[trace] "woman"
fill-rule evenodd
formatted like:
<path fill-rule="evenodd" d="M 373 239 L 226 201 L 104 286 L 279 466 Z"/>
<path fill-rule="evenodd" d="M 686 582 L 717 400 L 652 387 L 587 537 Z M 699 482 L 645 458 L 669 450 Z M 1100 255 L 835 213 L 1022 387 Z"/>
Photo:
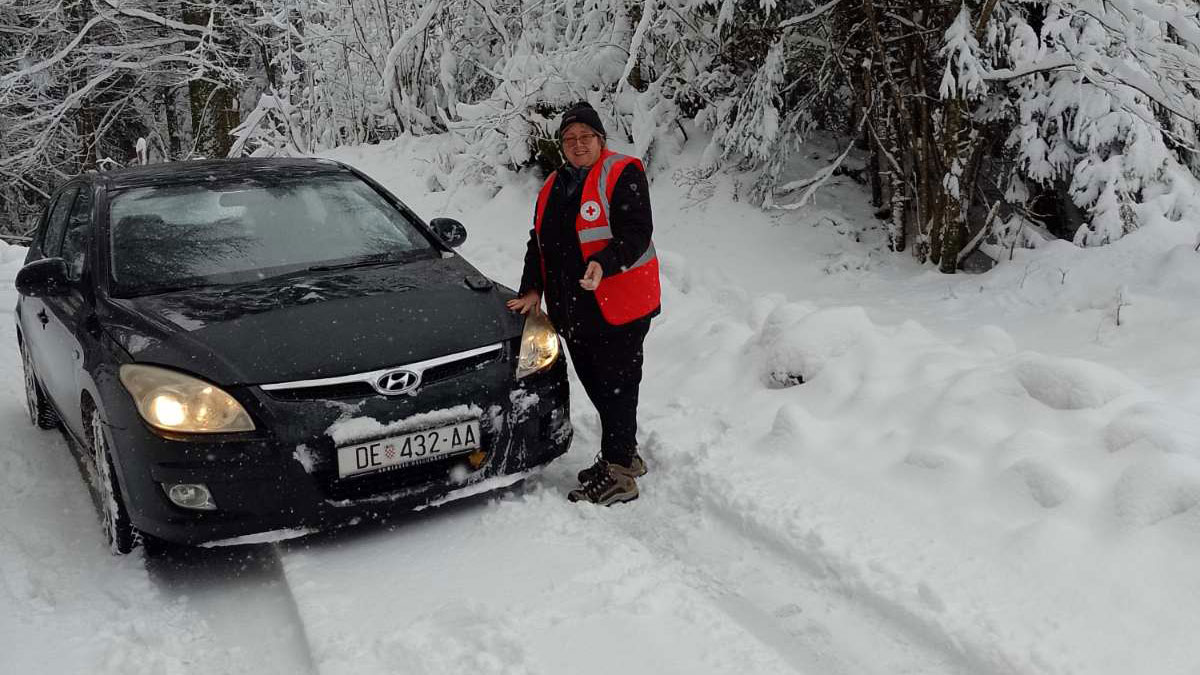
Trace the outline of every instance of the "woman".
<path fill-rule="evenodd" d="M 567 163 L 549 176 L 539 194 L 518 297 L 508 302 L 508 307 L 523 314 L 538 310 L 544 296 L 548 315 L 565 340 L 577 374 L 587 394 L 599 412 L 602 430 L 601 447 L 595 464 L 579 473 L 580 486 L 569 493 L 569 500 L 608 505 L 638 498 L 636 478 L 646 473 L 646 465 L 637 452 L 636 415 L 643 360 L 643 344 L 652 318 L 660 312 L 660 291 L 657 260 L 651 238 L 652 220 L 647 179 L 640 160 L 608 151 L 603 126 L 596 111 L 587 103 L 578 103 L 564 114 L 558 134 Z"/>

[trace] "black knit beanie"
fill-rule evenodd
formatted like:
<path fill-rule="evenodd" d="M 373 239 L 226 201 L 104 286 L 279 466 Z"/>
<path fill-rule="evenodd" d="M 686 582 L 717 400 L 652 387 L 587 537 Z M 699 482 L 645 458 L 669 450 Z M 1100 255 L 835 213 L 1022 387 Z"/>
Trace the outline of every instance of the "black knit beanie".
<path fill-rule="evenodd" d="M 560 141 L 566 128 L 573 123 L 582 123 L 590 127 L 598 133 L 601 137 L 605 137 L 606 133 L 604 129 L 597 111 L 587 102 L 579 102 L 566 111 L 563 116 L 558 133 Z"/>

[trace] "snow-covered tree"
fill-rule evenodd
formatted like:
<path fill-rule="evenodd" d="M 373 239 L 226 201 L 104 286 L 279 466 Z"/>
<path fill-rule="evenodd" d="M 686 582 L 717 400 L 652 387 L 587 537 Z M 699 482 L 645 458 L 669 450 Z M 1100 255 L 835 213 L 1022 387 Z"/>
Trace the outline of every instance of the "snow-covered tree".
<path fill-rule="evenodd" d="M 124 162 L 145 137 L 150 159 L 249 154 L 307 154 L 340 145 L 373 142 L 405 134 L 443 134 L 445 141 L 429 172 L 431 187 L 494 181 L 506 171 L 562 161 L 553 136 L 560 111 L 584 99 L 597 107 L 612 137 L 624 140 L 652 166 L 695 127 L 710 136 L 703 169 L 749 172 L 754 179 L 753 197 L 769 208 L 802 208 L 809 196 L 837 171 L 862 178 L 889 227 L 892 246 L 953 272 L 971 244 L 1018 217 L 1050 220 L 1082 246 L 1107 243 L 1151 220 L 1195 215 L 1200 111 L 1200 8 L 1191 0 L 563 0 L 227 0 L 31 0 L 0 4 L 0 198 L 10 221 L 21 219 L 60 178 L 88 167 Z M 817 130 L 837 135 L 844 147 L 829 167 L 812 177 L 787 176 L 792 154 Z"/>
<path fill-rule="evenodd" d="M 209 0 L 179 4 L 160 0 L 29 0 L 0 4 L 0 132 L 0 198 L 13 221 L 6 224 L 9 231 L 25 230 L 50 189 L 64 178 L 86 169 L 121 164 L 135 157 L 138 138 L 150 138 L 159 158 L 174 155 L 191 132 L 179 129 L 176 93 L 185 85 L 208 85 L 200 106 L 193 95 L 192 113 L 209 114 L 221 87 L 244 78 L 229 42 L 218 31 L 216 17 L 229 14 L 228 4 Z M 201 124 L 197 129 L 208 129 L 215 125 Z"/>
<path fill-rule="evenodd" d="M 1147 217 L 1179 218 L 1195 199 L 1194 184 L 1186 166 L 1195 161 L 1195 129 L 1200 117 L 1200 102 L 1194 80 L 1200 69 L 1200 7 L 1177 0 L 1053 0 L 1032 6 L 1041 28 L 1026 23 L 1009 46 L 1011 68 L 993 75 L 1009 79 L 1018 116 L 1011 142 L 1017 148 L 1030 180 L 1044 182 L 1067 181 L 1071 200 L 1089 216 L 1074 238 L 1081 245 L 1104 244 L 1137 228 Z"/>

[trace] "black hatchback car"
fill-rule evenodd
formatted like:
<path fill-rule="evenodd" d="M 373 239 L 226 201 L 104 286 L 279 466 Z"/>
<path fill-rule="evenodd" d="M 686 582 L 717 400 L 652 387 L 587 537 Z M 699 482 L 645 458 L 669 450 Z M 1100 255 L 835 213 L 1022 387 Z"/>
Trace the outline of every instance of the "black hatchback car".
<path fill-rule="evenodd" d="M 113 552 L 127 553 L 143 535 L 191 545 L 267 533 L 285 535 L 422 505 L 503 485 L 565 452 L 571 439 L 566 371 L 559 338 L 542 315 L 525 319 L 503 306 L 514 294 L 485 277 L 452 250 L 467 236 L 459 222 L 440 218 L 427 224 L 370 178 L 341 163 L 317 159 L 209 161 L 159 165 L 80 176 L 52 196 L 16 282 L 20 294 L 16 316 L 30 416 L 40 428 L 62 427 L 80 451 Z"/>

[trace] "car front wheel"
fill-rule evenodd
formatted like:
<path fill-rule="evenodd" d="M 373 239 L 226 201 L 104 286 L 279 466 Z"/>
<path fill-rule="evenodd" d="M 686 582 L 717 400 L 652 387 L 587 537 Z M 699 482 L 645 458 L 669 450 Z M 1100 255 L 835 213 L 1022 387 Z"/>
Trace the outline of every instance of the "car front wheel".
<path fill-rule="evenodd" d="M 32 424 L 41 429 L 53 429 L 59 427 L 59 418 L 46 398 L 36 378 L 27 348 L 22 340 L 20 347 L 24 376 L 24 385 L 28 412 Z"/>
<path fill-rule="evenodd" d="M 115 555 L 127 554 L 133 549 L 136 542 L 135 532 L 122 499 L 114 465 L 112 461 L 108 437 L 105 431 L 105 424 L 99 410 L 92 409 L 88 426 L 88 440 L 93 473 L 92 477 L 103 529 L 111 551 Z"/>

